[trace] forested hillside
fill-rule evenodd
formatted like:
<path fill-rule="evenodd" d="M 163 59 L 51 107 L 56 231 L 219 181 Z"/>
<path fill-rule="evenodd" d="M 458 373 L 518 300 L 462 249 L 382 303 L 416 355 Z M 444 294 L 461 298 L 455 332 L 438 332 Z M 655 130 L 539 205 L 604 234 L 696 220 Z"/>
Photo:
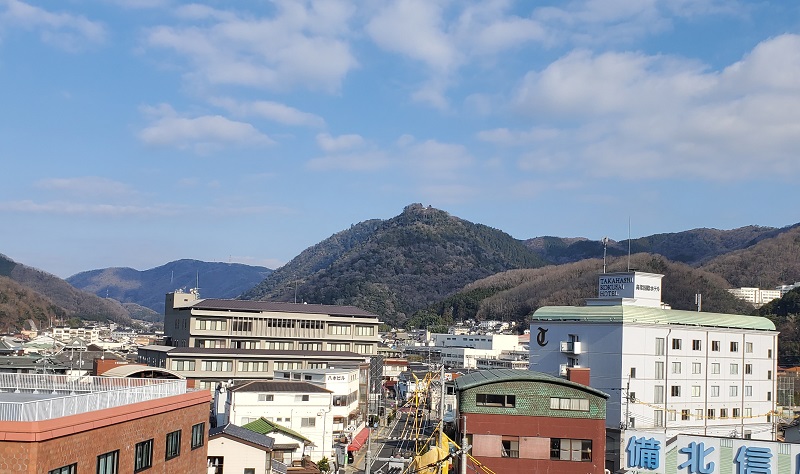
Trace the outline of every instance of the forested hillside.
<path fill-rule="evenodd" d="M 420 327 L 444 325 L 467 319 L 516 321 L 526 328 L 530 321 L 529 317 L 538 307 L 554 305 L 584 305 L 586 298 L 597 297 L 597 279 L 602 270 L 602 259 L 591 259 L 573 263 L 534 269 L 512 270 L 496 274 L 467 285 L 462 291 L 414 315 L 409 322 L 411 326 Z M 740 314 L 750 314 L 753 310 L 752 306 L 735 298 L 725 290 L 727 284 L 721 277 L 679 262 L 672 262 L 661 256 L 650 254 L 636 254 L 631 257 L 631 268 L 641 271 L 664 274 L 662 300 L 676 309 L 695 310 L 695 294 L 702 293 L 702 311 Z M 608 272 L 627 270 L 628 257 L 616 257 L 608 260 Z"/>
<path fill-rule="evenodd" d="M 22 329 L 25 321 L 31 319 L 36 323 L 37 327 L 48 327 L 52 321 L 56 321 L 66 316 L 66 312 L 41 295 L 25 287 L 5 276 L 0 276 L 0 331 L 4 333 L 12 333 Z"/>
<path fill-rule="evenodd" d="M 542 265 L 543 261 L 520 241 L 499 230 L 462 220 L 443 211 L 417 204 L 406 207 L 399 216 L 385 221 L 367 221 L 335 235 L 318 245 L 306 250 L 284 267 L 271 274 L 264 282 L 245 294 L 242 298 L 293 301 L 296 290 L 298 300 L 326 304 L 343 304 L 354 305 L 379 314 L 390 324 L 402 324 L 408 315 L 448 296 L 472 281 L 513 268 L 534 268 Z"/>
<path fill-rule="evenodd" d="M 93 321 L 112 321 L 123 324 L 130 324 L 131 320 L 126 310 L 116 301 L 100 298 L 95 295 L 76 289 L 65 281 L 55 276 L 40 270 L 20 264 L 0 254 L 0 276 L 8 277 L 27 289 L 45 297 L 55 305 L 63 310 L 66 318 L 75 318 Z"/>

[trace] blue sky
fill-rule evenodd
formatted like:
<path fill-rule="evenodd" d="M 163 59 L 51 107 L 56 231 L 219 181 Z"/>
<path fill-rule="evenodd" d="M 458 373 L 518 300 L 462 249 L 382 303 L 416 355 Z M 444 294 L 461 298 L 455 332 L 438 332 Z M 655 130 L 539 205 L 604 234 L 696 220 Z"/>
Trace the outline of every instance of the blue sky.
<path fill-rule="evenodd" d="M 729 229 L 751 224 L 778 227 L 798 223 L 800 161 L 800 3 L 779 1 L 692 0 L 458 1 L 409 0 L 229 2 L 186 3 L 167 0 L 84 0 L 40 1 L 0 0 L 0 220 L 3 224 L 0 253 L 63 278 L 84 270 L 116 266 L 145 270 L 182 257 L 280 267 L 308 247 L 362 220 L 393 217 L 417 201 L 522 238 L 545 236 L 627 239 L 629 218 L 633 237 L 705 227 Z"/>

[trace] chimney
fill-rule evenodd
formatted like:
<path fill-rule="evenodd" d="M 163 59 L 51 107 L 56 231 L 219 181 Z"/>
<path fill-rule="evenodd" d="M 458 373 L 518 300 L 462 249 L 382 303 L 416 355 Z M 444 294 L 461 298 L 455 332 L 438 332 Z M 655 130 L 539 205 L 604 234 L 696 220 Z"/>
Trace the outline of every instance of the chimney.
<path fill-rule="evenodd" d="M 586 368 L 568 367 L 567 370 L 567 379 L 570 381 L 582 384 L 590 387 L 590 368 Z"/>

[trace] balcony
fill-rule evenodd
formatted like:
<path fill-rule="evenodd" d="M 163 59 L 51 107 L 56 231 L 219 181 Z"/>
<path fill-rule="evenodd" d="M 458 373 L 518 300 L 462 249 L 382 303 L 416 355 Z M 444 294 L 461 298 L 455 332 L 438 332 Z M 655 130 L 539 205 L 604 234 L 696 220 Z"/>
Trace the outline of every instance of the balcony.
<path fill-rule="evenodd" d="M 580 341 L 561 341 L 560 344 L 560 353 L 577 354 L 581 354 L 582 349 Z"/>

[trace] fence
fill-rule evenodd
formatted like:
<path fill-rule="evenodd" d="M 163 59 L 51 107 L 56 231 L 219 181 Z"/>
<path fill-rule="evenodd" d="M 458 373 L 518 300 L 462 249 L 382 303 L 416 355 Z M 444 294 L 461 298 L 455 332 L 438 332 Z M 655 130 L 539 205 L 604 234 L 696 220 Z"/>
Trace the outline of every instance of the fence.
<path fill-rule="evenodd" d="M 0 374 L 0 421 L 39 421 L 115 407 L 186 393 L 186 380 L 175 380 L 77 376 L 34 374 Z M 16 402 L 8 400 L 16 397 L 37 398 L 41 399 Z"/>

